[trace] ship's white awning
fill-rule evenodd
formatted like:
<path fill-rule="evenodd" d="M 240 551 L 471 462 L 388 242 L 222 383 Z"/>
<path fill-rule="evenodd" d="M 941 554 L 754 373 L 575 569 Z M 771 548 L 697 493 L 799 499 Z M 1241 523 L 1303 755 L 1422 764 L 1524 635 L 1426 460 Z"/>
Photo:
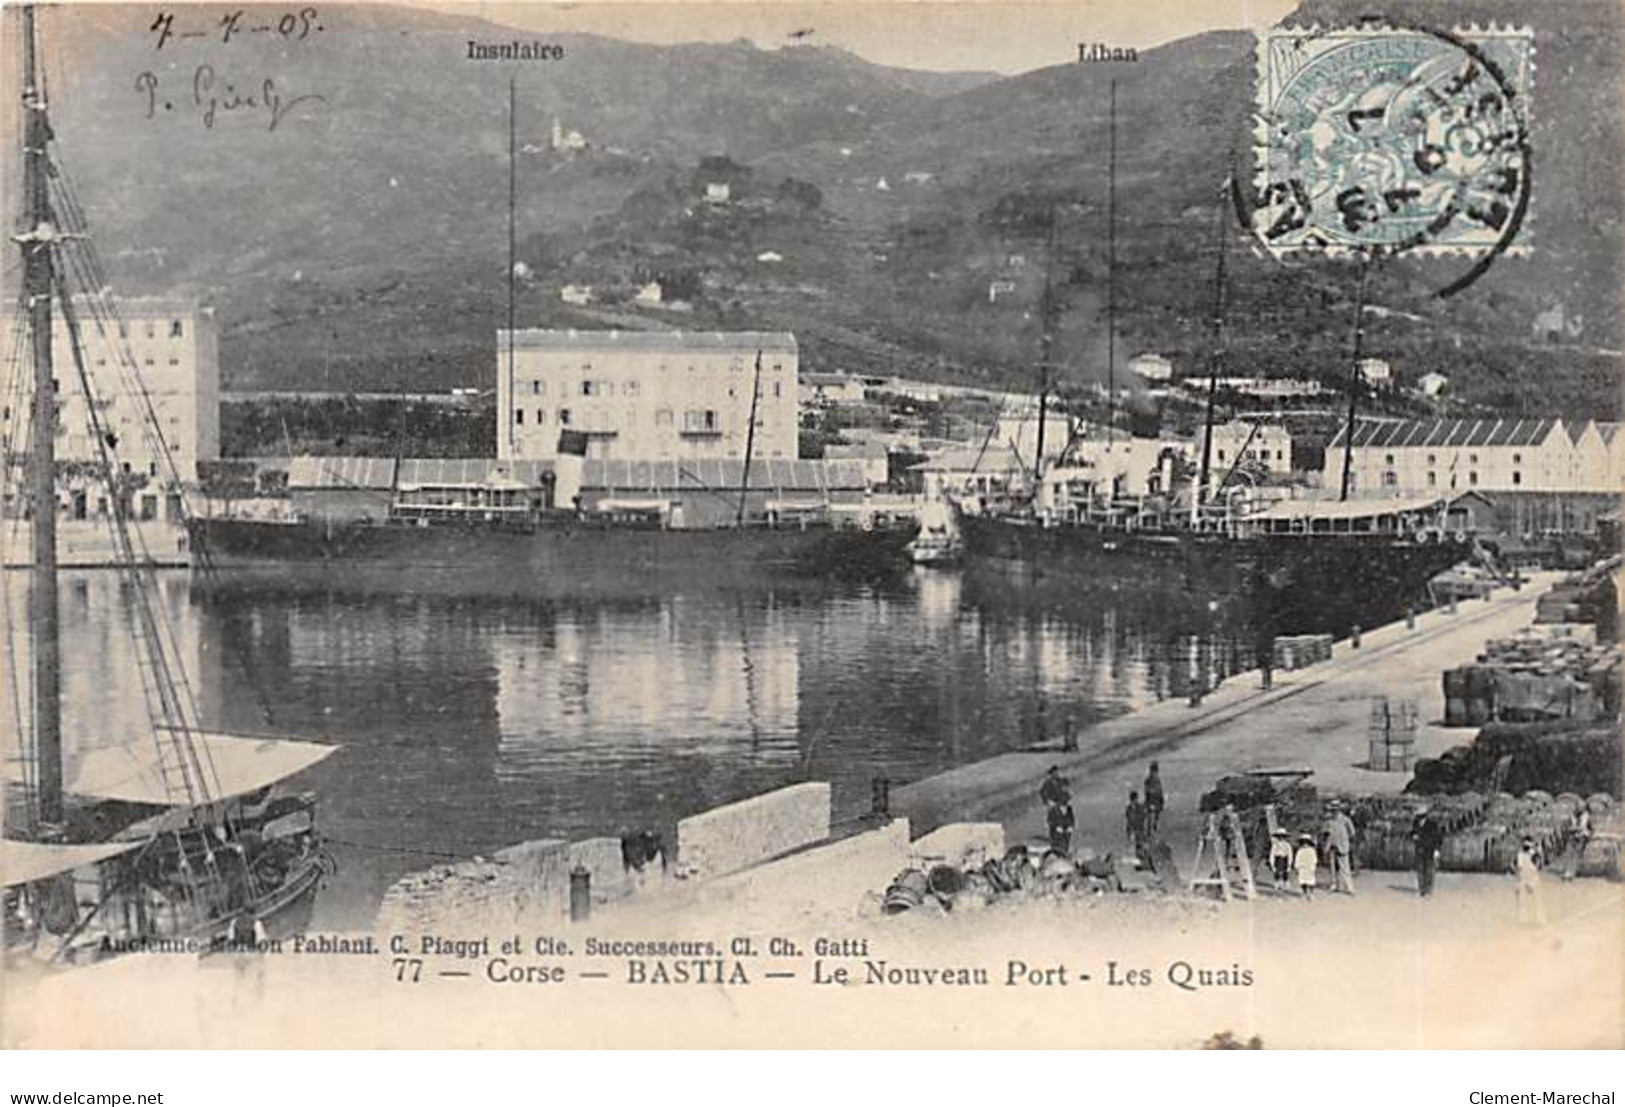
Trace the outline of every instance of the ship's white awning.
<path fill-rule="evenodd" d="M 193 732 L 189 738 L 195 747 L 203 778 L 197 796 L 189 796 L 183 778 L 173 762 L 168 776 L 161 770 L 155 742 L 84 751 L 65 765 L 65 790 L 79 796 L 160 805 L 184 805 L 221 800 L 252 792 L 294 775 L 335 753 L 336 746 L 280 739 L 240 737 Z"/>
<path fill-rule="evenodd" d="M 1435 510 L 1443 507 L 1443 500 L 1435 497 L 1414 497 L 1408 498 L 1349 500 L 1281 500 L 1249 516 L 1249 520 L 1292 519 L 1329 519 L 1366 518 Z"/>
<path fill-rule="evenodd" d="M 8 887 L 43 879 L 99 862 L 139 848 L 144 842 L 130 841 L 89 844 L 38 843 L 0 838 L 0 881 Z"/>

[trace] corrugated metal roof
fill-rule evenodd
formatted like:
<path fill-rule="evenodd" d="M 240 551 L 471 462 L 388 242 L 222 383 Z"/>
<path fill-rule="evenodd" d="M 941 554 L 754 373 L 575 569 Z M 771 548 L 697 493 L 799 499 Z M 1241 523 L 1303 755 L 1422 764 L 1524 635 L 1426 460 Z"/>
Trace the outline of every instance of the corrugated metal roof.
<path fill-rule="evenodd" d="M 402 459 L 398 483 L 402 486 L 473 486 L 509 482 L 529 487 L 541 487 L 550 476 L 554 467 L 551 461 L 532 459 L 503 460 L 488 458 L 450 458 L 446 459 Z"/>
<path fill-rule="evenodd" d="M 795 353 L 798 347 L 795 337 L 791 332 L 708 332 L 611 330 L 599 331 L 575 330 L 523 329 L 513 332 L 513 348 L 519 350 L 604 351 L 609 350 L 651 351 L 732 350 L 753 354 L 757 351 Z M 499 351 L 508 349 L 508 330 L 499 328 L 497 337 Z"/>
<path fill-rule="evenodd" d="M 688 489 L 738 490 L 744 475 L 744 460 L 707 458 L 681 461 L 633 461 L 609 459 L 588 459 L 583 466 L 583 486 L 590 489 L 620 491 L 667 491 Z M 772 458 L 753 461 L 748 483 L 751 490 L 801 491 L 856 490 L 866 487 L 862 464 L 853 462 Z"/>
<path fill-rule="evenodd" d="M 302 456 L 291 459 L 288 471 L 288 488 L 293 489 L 351 489 L 386 490 L 392 487 L 396 461 L 392 458 L 346 457 L 318 457 Z"/>

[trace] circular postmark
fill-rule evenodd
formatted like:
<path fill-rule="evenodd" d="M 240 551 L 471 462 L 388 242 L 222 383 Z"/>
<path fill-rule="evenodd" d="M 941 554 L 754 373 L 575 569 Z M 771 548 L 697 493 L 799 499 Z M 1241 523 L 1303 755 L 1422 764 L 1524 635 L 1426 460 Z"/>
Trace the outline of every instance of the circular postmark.
<path fill-rule="evenodd" d="M 1262 242 L 1274 253 L 1351 253 L 1374 259 L 1410 252 L 1464 257 L 1471 266 L 1442 292 L 1453 292 L 1472 280 L 1515 239 L 1530 201 L 1530 154 L 1524 106 L 1529 70 L 1529 34 L 1504 30 L 1450 34 L 1413 27 L 1365 26 L 1340 30 L 1276 28 L 1260 42 L 1258 170 L 1249 223 Z"/>

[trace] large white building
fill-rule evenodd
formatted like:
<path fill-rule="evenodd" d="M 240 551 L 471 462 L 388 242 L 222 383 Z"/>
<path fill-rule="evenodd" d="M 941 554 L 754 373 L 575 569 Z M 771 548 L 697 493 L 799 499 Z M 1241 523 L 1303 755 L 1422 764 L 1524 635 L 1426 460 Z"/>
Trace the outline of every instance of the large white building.
<path fill-rule="evenodd" d="M 743 459 L 748 445 L 753 382 L 756 386 L 753 455 L 756 459 L 795 459 L 798 451 L 798 351 L 795 336 L 786 332 L 687 332 L 526 330 L 510 333 L 503 329 L 497 333 L 498 425 L 496 451 L 499 458 L 545 458 L 557 456 L 561 431 L 578 431 L 587 438 L 589 458 L 625 460 Z"/>
<path fill-rule="evenodd" d="M 130 509 L 140 518 L 178 518 L 178 489 L 168 486 L 171 471 L 186 485 L 198 480 L 198 463 L 219 457 L 219 385 L 218 330 L 212 309 L 185 298 L 121 298 L 117 303 L 118 324 L 106 318 L 100 327 L 88 301 L 79 303 L 76 313 L 81 347 L 93 397 L 88 401 L 80 382 L 66 323 L 59 306 L 53 313 L 53 360 L 59 407 L 55 449 L 59 464 L 90 463 L 99 459 L 86 402 L 94 402 L 104 432 L 113 436 L 112 454 L 122 471 L 135 477 Z M 7 398 L 0 407 L 0 429 L 22 441 L 32 405 L 30 377 L 21 396 Z M 106 514 L 105 495 L 87 501 L 88 485 L 70 479 L 64 484 L 65 503 L 74 515 Z"/>
<path fill-rule="evenodd" d="M 1364 496 L 1452 495 L 1464 492 L 1587 492 L 1619 494 L 1620 453 L 1625 439 L 1592 421 L 1566 423 L 1557 419 L 1487 419 L 1363 420 L 1356 426 L 1352 451 L 1353 493 Z M 1340 489 L 1344 467 L 1345 431 L 1340 431 L 1326 447 L 1324 487 Z"/>

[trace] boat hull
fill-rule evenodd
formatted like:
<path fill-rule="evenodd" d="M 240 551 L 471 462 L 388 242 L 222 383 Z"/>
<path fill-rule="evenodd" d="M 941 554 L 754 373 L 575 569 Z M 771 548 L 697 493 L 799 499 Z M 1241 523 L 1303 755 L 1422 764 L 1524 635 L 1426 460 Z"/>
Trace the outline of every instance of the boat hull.
<path fill-rule="evenodd" d="M 1447 536 L 1431 541 L 1384 535 L 1274 535 L 1238 539 L 1214 534 L 1176 533 L 1145 534 L 1080 525 L 1051 525 L 982 516 L 965 516 L 960 522 L 968 555 L 974 558 L 1018 562 L 1062 582 L 1122 577 L 1235 605 L 1274 633 L 1347 633 L 1355 626 L 1371 627 L 1403 616 L 1408 608 L 1429 605 L 1428 581 L 1470 555 L 1468 543 Z"/>
<path fill-rule="evenodd" d="M 906 550 L 918 527 L 899 525 L 870 530 L 824 526 L 693 530 L 610 526 L 578 521 L 551 522 L 526 531 L 476 526 L 381 524 L 331 524 L 202 518 L 190 524 L 195 566 L 203 584 L 252 583 L 347 590 L 542 597 L 622 596 L 673 591 L 751 588 L 790 581 L 878 576 L 906 567 Z"/>

